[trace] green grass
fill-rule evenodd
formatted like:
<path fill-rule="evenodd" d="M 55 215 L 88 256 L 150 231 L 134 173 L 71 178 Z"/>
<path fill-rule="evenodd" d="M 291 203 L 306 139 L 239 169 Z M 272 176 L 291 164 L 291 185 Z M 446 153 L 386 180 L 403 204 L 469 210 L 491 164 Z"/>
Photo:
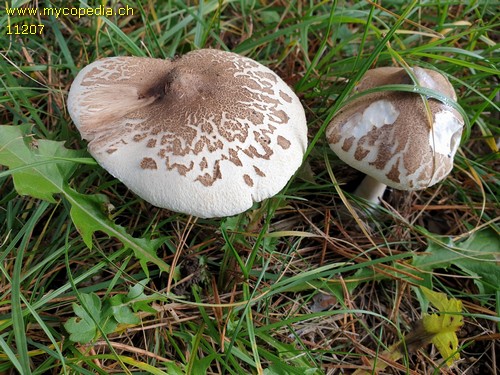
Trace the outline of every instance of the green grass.
<path fill-rule="evenodd" d="M 0 122 L 1 126 L 0 165 L 0 374 L 249 374 L 337 374 L 372 368 L 382 353 L 400 340 L 425 313 L 433 311 L 419 289 L 424 286 L 462 301 L 465 324 L 458 333 L 460 358 L 450 371 L 435 346 L 425 343 L 384 367 L 387 373 L 495 373 L 500 334 L 499 137 L 499 2 L 382 1 L 383 8 L 366 1 L 174 1 L 123 1 L 119 4 L 133 8 L 135 14 L 123 17 L 7 16 L 4 6 L 36 7 L 32 1 L 0 4 Z M 309 125 L 309 148 L 303 165 L 285 191 L 238 216 L 224 219 L 198 219 L 153 207 L 133 194 L 92 160 L 66 110 L 67 91 L 79 69 L 98 58 L 122 54 L 168 58 L 204 47 L 235 51 L 269 66 L 294 88 L 305 107 Z M 363 175 L 344 165 L 330 150 L 323 135 L 326 126 L 350 94 L 355 82 L 371 67 L 405 64 L 437 68 L 451 80 L 468 120 L 453 172 L 445 181 L 421 192 L 388 191 L 384 204 L 372 212 L 351 193 Z M 7 35 L 7 25 L 44 24 L 43 35 Z"/>

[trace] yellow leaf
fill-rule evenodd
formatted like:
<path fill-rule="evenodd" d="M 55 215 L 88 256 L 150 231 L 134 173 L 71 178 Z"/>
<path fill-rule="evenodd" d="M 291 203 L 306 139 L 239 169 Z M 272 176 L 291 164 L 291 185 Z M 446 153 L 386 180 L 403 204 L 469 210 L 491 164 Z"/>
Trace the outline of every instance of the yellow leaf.
<path fill-rule="evenodd" d="M 423 324 L 425 331 L 434 335 L 431 341 L 436 347 L 444 358 L 447 358 L 447 365 L 450 366 L 456 360 L 460 358 L 458 351 L 458 339 L 455 332 L 463 325 L 462 306 L 462 301 L 453 298 L 449 299 L 444 293 L 435 292 L 424 287 L 420 287 L 423 293 L 434 307 L 438 309 L 438 314 L 423 315 Z"/>

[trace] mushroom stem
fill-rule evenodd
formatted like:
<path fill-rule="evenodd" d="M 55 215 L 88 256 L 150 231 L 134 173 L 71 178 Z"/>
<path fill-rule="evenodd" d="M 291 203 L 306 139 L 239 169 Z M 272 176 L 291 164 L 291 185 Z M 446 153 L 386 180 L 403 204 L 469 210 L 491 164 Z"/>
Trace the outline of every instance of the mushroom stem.
<path fill-rule="evenodd" d="M 368 175 L 366 175 L 362 182 L 356 189 L 354 193 L 355 195 L 364 199 L 378 206 L 383 195 L 387 185 L 380 182 L 374 178 Z"/>

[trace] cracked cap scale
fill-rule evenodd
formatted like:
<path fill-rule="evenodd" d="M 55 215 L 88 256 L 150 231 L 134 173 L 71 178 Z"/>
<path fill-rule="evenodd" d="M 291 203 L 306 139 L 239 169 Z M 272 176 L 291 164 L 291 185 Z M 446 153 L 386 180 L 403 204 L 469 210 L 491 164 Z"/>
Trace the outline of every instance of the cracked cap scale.
<path fill-rule="evenodd" d="M 156 206 L 201 217 L 220 217 L 233 215 L 247 210 L 252 204 L 277 194 L 285 185 L 301 164 L 307 144 L 307 126 L 303 107 L 292 89 L 272 71 L 253 60 L 230 52 L 208 49 L 201 49 L 171 60 L 136 57 L 114 57 L 101 59 L 83 68 L 73 82 L 68 97 L 68 110 L 83 138 L 89 141 L 88 149 L 97 162 L 139 196 Z"/>
<path fill-rule="evenodd" d="M 418 190 L 431 186 L 445 178 L 453 167 L 453 159 L 459 145 L 464 123 L 460 114 L 450 106 L 432 98 L 428 100 L 433 123 L 430 127 L 423 99 L 419 94 L 410 92 L 390 91 L 381 91 L 362 96 L 349 103 L 332 119 L 326 131 L 326 135 L 331 148 L 341 160 L 384 184 L 400 190 Z M 355 88 L 359 92 L 384 85 L 397 84 L 413 84 L 412 80 L 404 68 L 388 67 L 369 69 Z M 436 71 L 416 67 L 412 70 L 420 86 L 435 90 L 455 101 L 456 94 L 448 79 Z"/>

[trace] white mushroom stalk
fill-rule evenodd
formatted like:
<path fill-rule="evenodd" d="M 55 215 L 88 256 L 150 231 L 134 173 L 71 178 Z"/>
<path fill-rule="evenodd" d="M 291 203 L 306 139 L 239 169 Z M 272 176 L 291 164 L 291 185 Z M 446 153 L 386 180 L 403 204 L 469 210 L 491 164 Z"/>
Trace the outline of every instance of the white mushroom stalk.
<path fill-rule="evenodd" d="M 402 190 L 420 190 L 436 184 L 447 176 L 453 167 L 453 159 L 459 145 L 464 123 L 463 118 L 453 107 L 434 99 L 428 99 L 428 104 L 432 117 L 430 125 L 428 111 L 419 93 L 392 91 L 381 91 L 362 96 L 348 103 L 332 120 L 327 128 L 326 135 L 331 148 L 341 160 L 368 175 L 354 193 L 374 203 L 378 203 L 387 185 Z M 359 92 L 384 85 L 397 84 L 413 84 L 411 78 L 403 68 L 386 67 L 369 70 L 355 88 Z M 416 67 L 412 69 L 420 86 L 432 89 L 455 101 L 456 97 L 455 91 L 447 78 L 435 71 Z"/>
<path fill-rule="evenodd" d="M 97 162 L 139 196 L 156 206 L 205 218 L 235 215 L 250 208 L 254 202 L 259 202 L 276 194 L 282 189 L 301 164 L 307 144 L 307 126 L 303 107 L 292 89 L 274 72 L 253 60 L 233 53 L 203 48 L 172 60 L 131 57 L 115 57 L 99 60 L 83 68 L 73 82 L 68 99 L 68 110 L 83 138 L 89 141 L 88 149 Z"/>
<path fill-rule="evenodd" d="M 354 194 L 358 197 L 366 200 L 375 205 L 379 204 L 388 185 L 382 183 L 376 179 L 368 175 L 366 175 L 363 179 L 359 186 L 355 189 Z"/>

